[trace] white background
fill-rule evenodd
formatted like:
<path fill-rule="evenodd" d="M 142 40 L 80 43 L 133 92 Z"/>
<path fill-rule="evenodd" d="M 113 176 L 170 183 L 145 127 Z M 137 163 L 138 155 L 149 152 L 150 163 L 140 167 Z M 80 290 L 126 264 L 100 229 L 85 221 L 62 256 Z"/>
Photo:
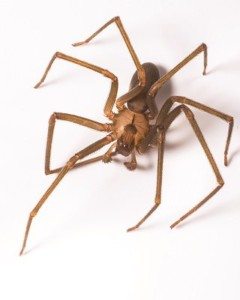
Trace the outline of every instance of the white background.
<path fill-rule="evenodd" d="M 187 300 L 230 300 L 240 299 L 240 236 L 239 146 L 240 86 L 240 4 L 238 0 L 219 1 L 175 1 L 171 0 L 125 1 L 73 1 L 10 1 L 0 0 L 0 68 L 1 84 L 0 88 L 1 108 L 0 126 L 1 130 L 0 165 L 0 298 L 5 300 L 14 299 L 41 299 L 168 300 L 178 299 Z M 230 152 L 230 165 L 226 169 L 223 164 L 223 153 L 227 130 L 227 123 L 213 116 L 194 110 L 195 115 L 217 162 L 226 184 L 211 201 L 174 230 L 170 230 L 169 225 L 199 201 L 216 186 L 215 178 L 206 158 L 185 118 L 181 116 L 169 130 L 165 154 L 162 205 L 148 221 L 138 231 L 126 233 L 127 228 L 134 225 L 153 205 L 156 179 L 156 150 L 143 157 L 138 157 L 139 169 L 131 173 L 120 163 L 114 162 L 110 164 L 97 163 L 69 173 L 34 220 L 25 256 L 18 256 L 28 215 L 42 194 L 54 179 L 55 175 L 45 176 L 43 170 L 48 117 L 55 111 L 71 113 L 106 122 L 102 111 L 109 88 L 109 80 L 98 74 L 63 61 L 57 61 L 42 88 L 34 91 L 33 86 L 39 79 L 53 53 L 58 50 L 108 69 L 118 76 L 120 81 L 119 96 L 127 90 L 134 66 L 116 27 L 112 25 L 89 45 L 77 48 L 72 48 L 70 43 L 80 41 L 87 37 L 112 17 L 120 15 L 140 60 L 153 62 L 166 72 L 204 41 L 209 47 L 208 76 L 202 77 L 203 57 L 199 56 L 175 76 L 171 81 L 158 95 L 159 105 L 171 95 L 183 95 L 203 103 L 235 117 L 235 126 Z M 77 151 L 104 134 L 70 124 L 58 122 L 53 152 L 54 166 L 62 164 Z"/>

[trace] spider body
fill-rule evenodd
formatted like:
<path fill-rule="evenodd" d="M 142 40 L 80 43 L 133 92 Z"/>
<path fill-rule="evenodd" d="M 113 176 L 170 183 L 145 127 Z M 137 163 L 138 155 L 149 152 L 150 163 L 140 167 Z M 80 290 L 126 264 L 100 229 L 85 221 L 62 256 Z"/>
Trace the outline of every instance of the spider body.
<path fill-rule="evenodd" d="M 114 118 L 113 127 L 113 132 L 117 141 L 117 152 L 122 155 L 127 156 L 134 150 L 134 148 L 138 146 L 141 141 L 145 138 L 149 131 L 149 122 L 144 113 L 137 113 L 130 110 L 126 108 L 118 113 Z"/>
<path fill-rule="evenodd" d="M 146 112 L 149 108 L 147 102 L 148 93 L 153 84 L 159 79 L 159 72 L 157 67 L 152 63 L 147 62 L 149 63 L 145 63 L 141 65 L 144 70 L 146 78 L 146 83 L 142 91 L 137 95 L 127 102 L 127 107 L 132 111 L 140 113 L 146 113 Z M 130 90 L 131 90 L 136 87 L 139 83 L 138 74 L 139 73 L 135 72 L 131 80 L 130 85 Z"/>
<path fill-rule="evenodd" d="M 145 73 L 146 79 L 146 83 L 144 87 L 141 92 L 137 95 L 131 98 L 127 103 L 126 107 L 113 117 L 113 131 L 117 140 L 117 145 L 116 149 L 117 153 L 127 156 L 131 154 L 135 149 L 137 150 L 140 145 L 142 140 L 146 137 L 149 132 L 150 127 L 149 120 L 152 118 L 149 111 L 150 109 L 147 102 L 149 90 L 154 83 L 159 79 L 159 72 L 157 67 L 152 63 L 143 63 L 142 67 Z M 137 87 L 139 84 L 138 72 L 135 72 L 131 80 L 130 85 L 130 91 Z M 130 169 L 133 170 L 132 166 Z M 128 164 L 125 165 L 128 167 Z"/>
<path fill-rule="evenodd" d="M 135 226 L 128 229 L 130 231 L 139 227 L 157 208 L 161 202 L 161 193 L 165 137 L 169 127 L 179 114 L 183 113 L 191 126 L 208 160 L 217 181 L 217 186 L 203 199 L 179 219 L 171 225 L 171 229 L 181 222 L 203 205 L 220 190 L 224 182 L 215 161 L 193 114 L 189 107 L 193 107 L 220 118 L 229 124 L 228 133 L 224 154 L 224 162 L 227 166 L 227 157 L 233 126 L 233 118 L 230 116 L 198 102 L 181 96 L 173 96 L 165 101 L 159 112 L 154 100 L 159 89 L 176 73 L 200 53 L 204 54 L 204 65 L 203 74 L 205 74 L 207 63 L 207 47 L 204 43 L 199 46 L 171 70 L 164 75 L 160 77 L 157 67 L 151 63 L 141 64 L 119 17 L 114 17 L 83 42 L 72 44 L 78 46 L 89 42 L 109 25 L 115 23 L 121 34 L 136 67 L 136 71 L 132 78 L 129 91 L 117 99 L 118 85 L 118 78 L 111 72 L 103 68 L 60 52 L 55 53 L 49 63 L 44 74 L 35 87 L 38 88 L 44 81 L 55 60 L 60 59 L 73 63 L 101 74 L 111 80 L 111 88 L 103 110 L 105 115 L 111 122 L 106 124 L 75 115 L 55 112 L 50 118 L 49 122 L 45 161 L 45 174 L 58 173 L 55 179 L 40 199 L 29 215 L 22 247 L 20 254 L 24 251 L 32 221 L 44 203 L 69 171 L 74 168 L 99 161 L 106 163 L 110 162 L 113 156 L 119 154 L 126 156 L 131 155 L 131 160 L 124 163 L 129 170 L 133 170 L 137 167 L 136 152 L 142 154 L 148 150 L 150 145 L 156 145 L 158 150 L 157 171 L 157 180 L 154 204 L 148 212 Z M 106 136 L 76 153 L 61 167 L 54 169 L 50 168 L 51 151 L 55 125 L 57 121 L 67 121 L 99 131 L 108 132 Z M 105 154 L 92 158 L 84 160 L 84 158 L 110 144 L 112 144 Z M 114 104 L 117 111 L 114 111 Z"/>

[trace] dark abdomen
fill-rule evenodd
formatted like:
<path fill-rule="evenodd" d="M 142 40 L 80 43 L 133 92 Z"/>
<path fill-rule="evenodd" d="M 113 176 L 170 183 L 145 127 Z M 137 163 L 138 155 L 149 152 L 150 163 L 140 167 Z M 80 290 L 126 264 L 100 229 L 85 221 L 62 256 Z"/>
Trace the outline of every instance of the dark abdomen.
<path fill-rule="evenodd" d="M 135 97 L 127 103 L 129 109 L 137 112 L 142 113 L 147 110 L 147 107 L 145 99 L 146 99 L 147 93 L 154 82 L 156 82 L 159 78 L 159 72 L 156 66 L 152 63 L 144 63 L 142 65 L 145 71 L 146 77 L 146 85 L 141 93 Z M 138 85 L 138 76 L 137 71 L 136 71 L 133 76 L 130 83 L 130 90 L 136 86 Z"/>

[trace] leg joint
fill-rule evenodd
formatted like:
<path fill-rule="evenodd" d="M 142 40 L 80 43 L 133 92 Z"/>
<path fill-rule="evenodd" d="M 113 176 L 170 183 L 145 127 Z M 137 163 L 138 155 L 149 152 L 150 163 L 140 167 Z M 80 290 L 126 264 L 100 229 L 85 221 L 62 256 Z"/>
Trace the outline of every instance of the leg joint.
<path fill-rule="evenodd" d="M 204 43 L 202 43 L 201 46 L 204 51 L 208 50 L 207 49 L 207 45 Z"/>
<path fill-rule="evenodd" d="M 55 59 L 56 58 L 58 57 L 59 58 L 63 58 L 64 56 L 64 54 L 58 51 L 54 54 Z"/>
<path fill-rule="evenodd" d="M 111 20 L 115 21 L 119 21 L 120 19 L 120 17 L 118 16 L 116 16 Z"/>
<path fill-rule="evenodd" d="M 45 175 L 50 175 L 51 173 L 51 171 L 49 167 L 45 167 Z"/>
<path fill-rule="evenodd" d="M 157 195 L 155 198 L 155 203 L 156 205 L 160 205 L 161 201 L 160 196 Z"/>
<path fill-rule="evenodd" d="M 66 166 L 70 169 L 73 168 L 76 163 L 80 158 L 81 157 L 77 154 L 74 155 L 74 156 L 70 158 L 66 165 L 68 165 Z"/>
<path fill-rule="evenodd" d="M 183 102 L 182 97 L 178 96 L 172 96 L 168 98 L 166 102 L 169 102 L 173 104 L 176 102 L 180 103 L 184 103 L 184 100 Z"/>
<path fill-rule="evenodd" d="M 118 79 L 114 74 L 109 71 L 105 69 L 100 72 L 104 75 L 103 76 L 110 78 L 113 82 L 117 82 L 118 80 Z"/>
<path fill-rule="evenodd" d="M 106 136 L 107 140 L 110 142 L 114 141 L 115 140 L 115 136 L 112 134 L 110 134 Z"/>
<path fill-rule="evenodd" d="M 223 179 L 222 178 L 218 178 L 218 182 L 220 187 L 222 187 L 225 183 Z"/>
<path fill-rule="evenodd" d="M 192 111 L 186 106 L 185 105 L 181 105 L 179 106 L 182 111 L 184 111 L 184 112 L 189 119 L 194 119 L 194 115 Z"/>
<path fill-rule="evenodd" d="M 227 116 L 227 121 L 232 124 L 234 123 L 234 118 L 231 116 Z"/>
<path fill-rule="evenodd" d="M 115 117 L 115 113 L 111 112 L 113 111 L 107 112 L 109 111 L 104 111 L 105 116 L 111 120 L 113 120 Z"/>
<path fill-rule="evenodd" d="M 185 101 L 185 97 L 179 96 L 172 96 L 168 99 L 173 103 L 178 102 L 179 103 L 183 103 L 184 105 Z"/>
<path fill-rule="evenodd" d="M 37 212 L 35 209 L 33 210 L 32 210 L 29 217 L 32 219 L 36 216 Z"/>
<path fill-rule="evenodd" d="M 111 132 L 113 129 L 113 125 L 108 123 L 104 124 L 104 131 L 109 132 Z"/>
<path fill-rule="evenodd" d="M 51 124 L 55 123 L 55 121 L 57 118 L 57 113 L 53 113 L 50 117 L 49 120 L 49 124 Z"/>

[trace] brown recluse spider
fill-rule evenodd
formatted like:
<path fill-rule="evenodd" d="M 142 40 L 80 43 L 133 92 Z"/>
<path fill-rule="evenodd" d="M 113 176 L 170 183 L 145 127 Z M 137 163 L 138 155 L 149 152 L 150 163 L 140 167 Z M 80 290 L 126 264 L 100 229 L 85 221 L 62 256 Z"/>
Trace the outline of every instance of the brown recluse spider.
<path fill-rule="evenodd" d="M 202 52 L 204 56 L 204 63 L 203 76 L 206 72 L 207 62 L 207 47 L 204 43 L 199 46 L 191 53 L 171 70 L 160 78 L 158 68 L 152 63 L 147 63 L 141 64 L 135 52 L 119 17 L 114 17 L 88 38 L 84 41 L 72 45 L 77 46 L 88 43 L 103 30 L 112 23 L 116 24 L 129 51 L 137 70 L 131 80 L 129 91 L 121 97 L 117 98 L 118 85 L 118 78 L 112 73 L 105 69 L 59 52 L 55 53 L 49 63 L 43 76 L 35 88 L 38 88 L 44 81 L 54 61 L 58 58 L 92 70 L 103 75 L 111 80 L 111 86 L 108 98 L 104 107 L 104 114 L 112 123 L 101 123 L 82 117 L 65 113 L 53 113 L 49 121 L 45 163 L 45 173 L 48 174 L 58 173 L 58 175 L 31 212 L 27 224 L 24 239 L 20 255 L 22 254 L 25 248 L 31 224 L 33 219 L 52 192 L 70 170 L 83 165 L 101 160 L 106 163 L 110 162 L 113 155 L 120 154 L 127 156 L 131 155 L 130 161 L 123 163 L 129 170 L 133 170 L 137 167 L 136 152 L 143 154 L 153 145 L 158 146 L 157 177 L 157 181 L 155 198 L 155 202 L 153 206 L 145 216 L 134 226 L 128 229 L 129 232 L 137 228 L 157 209 L 161 202 L 161 195 L 163 160 L 165 139 L 166 132 L 173 121 L 178 117 L 180 113 L 184 113 L 203 149 L 211 166 L 217 181 L 217 185 L 208 195 L 185 214 L 171 225 L 171 229 L 188 217 L 203 205 L 215 194 L 220 190 L 224 183 L 216 163 L 212 155 L 201 131 L 188 105 L 199 109 L 222 119 L 229 123 L 228 134 L 224 154 L 224 164 L 227 165 L 227 157 L 233 126 L 233 119 L 232 117 L 200 103 L 182 96 L 173 96 L 166 100 L 160 111 L 158 111 L 155 102 L 155 97 L 158 91 L 171 77 L 196 56 Z M 90 128 L 100 131 L 108 132 L 107 136 L 99 140 L 80 151 L 70 158 L 65 165 L 56 169 L 50 169 L 51 147 L 56 120 L 69 121 Z M 109 149 L 105 154 L 83 161 L 79 161 L 108 144 L 112 144 Z M 180 103 L 177 107 L 173 108 L 174 103 Z M 112 111 L 115 103 L 117 112 Z"/>

